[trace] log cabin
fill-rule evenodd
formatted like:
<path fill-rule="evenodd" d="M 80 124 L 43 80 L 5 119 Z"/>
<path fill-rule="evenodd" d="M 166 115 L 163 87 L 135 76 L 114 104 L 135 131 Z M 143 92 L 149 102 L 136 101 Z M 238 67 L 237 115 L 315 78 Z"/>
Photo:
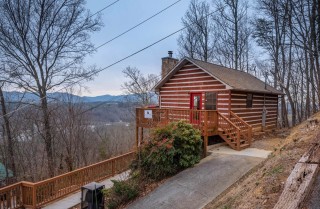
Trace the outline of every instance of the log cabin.
<path fill-rule="evenodd" d="M 142 128 L 140 131 L 140 137 L 143 141 L 143 128 L 149 128 L 162 124 L 182 119 L 186 120 L 201 130 L 204 138 L 205 150 L 209 136 L 219 135 L 223 139 L 234 149 L 240 150 L 250 146 L 251 142 L 252 132 L 277 128 L 278 112 L 278 99 L 283 93 L 248 73 L 214 64 L 187 57 L 180 60 L 180 61 L 172 57 L 172 52 L 169 50 L 169 56 L 162 58 L 162 79 L 158 82 L 154 88 L 159 97 L 159 108 L 138 108 L 136 113 L 137 115 L 137 128 L 136 133 L 137 143 L 139 143 L 139 128 Z"/>

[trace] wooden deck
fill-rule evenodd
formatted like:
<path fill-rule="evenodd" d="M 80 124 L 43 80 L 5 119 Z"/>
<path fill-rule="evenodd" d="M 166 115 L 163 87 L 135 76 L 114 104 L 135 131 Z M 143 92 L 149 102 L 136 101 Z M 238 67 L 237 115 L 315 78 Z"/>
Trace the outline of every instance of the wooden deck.
<path fill-rule="evenodd" d="M 61 199 L 74 192 L 79 191 L 82 186 L 88 183 L 95 181 L 99 182 L 104 180 L 129 169 L 129 166 L 136 155 L 136 151 L 133 151 L 89 166 L 88 166 L 51 178 L 35 183 L 22 181 L 0 189 L 0 209 L 7 209 L 30 208 L 35 209 L 40 208 L 57 200 Z"/>
<path fill-rule="evenodd" d="M 248 147 L 251 145 L 252 133 L 252 127 L 234 113 L 230 111 L 228 115 L 222 114 L 218 111 L 210 110 L 199 110 L 183 109 L 149 108 L 136 108 L 136 141 L 137 147 L 144 139 L 144 128 L 153 128 L 173 122 L 184 120 L 191 124 L 196 128 L 200 130 L 204 139 L 204 153 L 208 152 L 207 151 L 208 137 L 210 136 L 219 135 L 223 140 L 227 142 L 230 147 L 236 150 L 240 150 Z"/>

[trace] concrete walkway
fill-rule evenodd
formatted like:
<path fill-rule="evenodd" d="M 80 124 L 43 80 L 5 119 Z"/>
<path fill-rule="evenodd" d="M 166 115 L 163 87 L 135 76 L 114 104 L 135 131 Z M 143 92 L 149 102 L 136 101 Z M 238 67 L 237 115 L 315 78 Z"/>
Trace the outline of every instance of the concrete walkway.
<path fill-rule="evenodd" d="M 264 160 L 271 152 L 269 151 L 254 149 L 246 149 L 242 151 L 234 151 L 227 147 L 219 147 L 210 151 L 211 155 L 202 160 L 199 164 L 192 168 L 185 170 L 169 179 L 163 184 L 143 198 L 137 200 L 127 207 L 129 209 L 147 209 L 151 208 L 164 209 L 189 209 L 202 208 L 239 179 L 255 166 Z"/>
<path fill-rule="evenodd" d="M 80 203 L 81 193 L 80 191 L 65 197 L 65 198 L 54 202 L 44 207 L 41 208 L 45 209 L 68 209 Z M 112 184 L 111 180 L 123 180 L 127 179 L 129 175 L 129 171 L 125 171 L 127 172 L 124 172 L 104 181 L 100 182 L 101 183 L 105 185 L 105 188 L 109 188 L 113 186 L 113 182 Z"/>

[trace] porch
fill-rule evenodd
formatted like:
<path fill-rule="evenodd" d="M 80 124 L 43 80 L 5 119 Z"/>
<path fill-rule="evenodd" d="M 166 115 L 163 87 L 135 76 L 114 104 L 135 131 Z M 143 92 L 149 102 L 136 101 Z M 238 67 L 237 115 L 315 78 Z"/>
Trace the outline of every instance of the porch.
<path fill-rule="evenodd" d="M 245 149 L 251 145 L 252 133 L 252 127 L 231 111 L 227 114 L 223 114 L 215 110 L 205 110 L 160 108 L 136 108 L 136 145 L 139 146 L 144 139 L 144 129 L 148 129 L 153 128 L 173 122 L 184 120 L 191 124 L 196 128 L 200 130 L 204 140 L 204 153 L 207 153 L 208 137 L 211 136 L 218 135 L 232 148 L 236 150 Z"/>

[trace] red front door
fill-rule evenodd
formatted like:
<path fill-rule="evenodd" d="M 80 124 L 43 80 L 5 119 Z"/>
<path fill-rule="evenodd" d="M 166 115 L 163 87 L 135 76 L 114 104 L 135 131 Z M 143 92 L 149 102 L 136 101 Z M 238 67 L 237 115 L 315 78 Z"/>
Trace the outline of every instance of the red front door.
<path fill-rule="evenodd" d="M 202 94 L 200 93 L 191 93 L 190 96 L 190 109 L 193 110 L 201 110 L 202 108 Z M 190 120 L 191 123 L 199 123 L 200 121 L 200 112 L 196 111 L 191 111 Z"/>

